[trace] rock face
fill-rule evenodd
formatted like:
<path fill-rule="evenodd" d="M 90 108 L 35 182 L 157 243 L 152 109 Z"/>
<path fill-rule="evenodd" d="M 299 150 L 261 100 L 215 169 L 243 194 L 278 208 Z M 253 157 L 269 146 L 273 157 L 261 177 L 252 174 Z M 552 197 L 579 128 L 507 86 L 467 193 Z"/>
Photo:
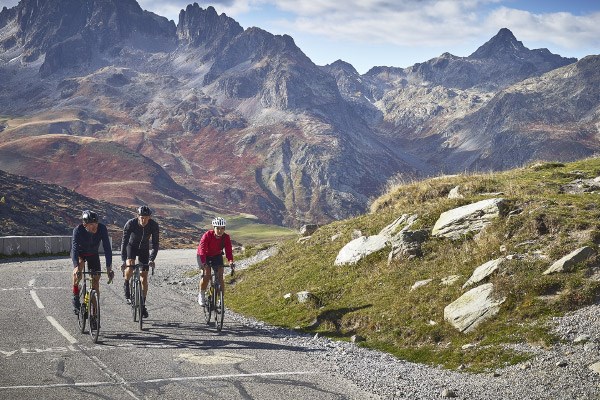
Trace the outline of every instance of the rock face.
<path fill-rule="evenodd" d="M 243 32 L 243 28 L 234 20 L 228 17 L 224 14 L 218 15 L 215 9 L 210 5 L 205 11 L 196 3 L 187 6 L 186 9 L 181 11 L 179 17 L 179 22 L 177 25 L 177 36 L 181 44 L 188 44 L 195 47 L 205 47 L 214 53 L 219 51 L 236 36 Z M 210 59 L 209 55 L 205 58 Z"/>
<path fill-rule="evenodd" d="M 459 239 L 470 233 L 480 231 L 495 218 L 504 213 L 506 202 L 503 198 L 495 198 L 484 200 L 470 204 L 442 213 L 432 229 L 432 236 L 438 236 L 447 237 L 453 239 Z"/>
<path fill-rule="evenodd" d="M 566 272 L 570 271 L 573 266 L 586 260 L 592 256 L 596 253 L 594 249 L 588 246 L 583 247 L 575 250 L 554 263 L 546 270 L 545 270 L 543 274 L 546 275 L 559 272 Z"/>
<path fill-rule="evenodd" d="M 369 199 L 379 194 L 391 177 L 418 178 L 441 172 L 509 168 L 535 158 L 570 160 L 600 151 L 600 142 L 597 136 L 600 56 L 591 56 L 579 61 L 554 55 L 544 49 L 529 50 L 505 28 L 467 58 L 446 54 L 408 68 L 376 67 L 362 76 L 349 64 L 339 60 L 327 66 L 317 66 L 299 49 L 289 35 L 275 35 L 255 27 L 244 30 L 236 21 L 210 7 L 204 9 L 193 3 L 180 12 L 178 24 L 141 9 L 134 0 L 58 0 L 51 2 L 22 0 L 17 6 L 0 11 L 0 108 L 9 119 L 0 121 L 4 140 L 20 139 L 18 153 L 25 154 L 31 149 L 26 140 L 44 134 L 74 134 L 112 141 L 155 161 L 174 181 L 194 192 L 186 207 L 199 202 L 257 215 L 263 221 L 299 227 L 302 223 L 323 223 L 365 212 Z M 0 161 L 0 168 L 27 176 L 38 176 L 39 172 L 8 159 Z M 57 170 L 47 180 L 61 185 L 70 178 Z M 111 184 L 112 177 L 105 175 L 103 185 Z M 104 164 L 116 163 L 108 153 Z M 11 120 L 16 114 L 26 119 Z"/>
<path fill-rule="evenodd" d="M 502 299 L 497 300 L 493 298 L 493 284 L 488 283 L 470 290 L 452 303 L 445 307 L 444 312 L 444 319 L 461 332 L 469 332 L 487 319 L 492 317 L 499 312 L 501 304 L 506 300 Z"/>

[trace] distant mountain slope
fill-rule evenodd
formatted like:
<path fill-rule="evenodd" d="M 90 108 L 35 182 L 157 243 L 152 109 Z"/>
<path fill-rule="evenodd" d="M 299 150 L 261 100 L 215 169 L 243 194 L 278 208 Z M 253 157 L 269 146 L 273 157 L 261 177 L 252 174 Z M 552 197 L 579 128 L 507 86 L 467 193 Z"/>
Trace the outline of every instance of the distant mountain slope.
<path fill-rule="evenodd" d="M 567 82 L 549 72 L 575 63 L 575 59 L 561 57 L 543 49 L 529 50 L 505 28 L 466 58 L 446 54 L 408 68 L 378 67 L 361 76 L 351 65 L 340 61 L 327 66 L 316 66 L 287 35 L 274 35 L 257 27 L 244 29 L 234 20 L 210 7 L 204 9 L 194 3 L 181 11 L 177 26 L 164 18 L 142 10 L 134 0 L 56 0 L 50 3 L 26 0 L 0 13 L 0 138 L 6 158 L 0 160 L 0 168 L 70 187 L 95 198 L 109 199 L 123 205 L 141 201 L 153 203 L 175 216 L 202 214 L 210 209 L 255 214 L 261 221 L 296 226 L 309 222 L 326 222 L 364 212 L 370 199 L 382 192 L 390 178 L 415 179 L 458 168 L 502 168 L 540 156 L 569 160 L 595 150 L 598 140 L 590 133 L 583 148 L 577 136 L 565 135 L 562 143 L 571 150 L 558 152 L 551 134 L 566 125 L 593 127 L 595 117 L 545 116 L 541 122 L 533 104 L 500 100 L 507 89 L 533 78 L 541 78 L 536 91 L 549 102 L 547 110 L 572 108 L 568 85 L 560 90 L 564 96 L 549 95 Z M 86 160 L 111 167 L 108 174 L 93 174 L 97 185 L 75 185 L 73 168 L 81 169 Z M 578 99 L 591 110 L 598 101 L 593 83 L 600 72 L 589 70 Z M 42 162 L 22 163 L 28 156 L 55 161 L 64 156 L 77 162 L 71 167 L 41 172 Z M 84 137 L 101 141 L 104 150 L 94 155 L 84 151 L 74 160 L 78 147 L 71 145 Z M 149 183 L 138 191 L 125 194 L 115 188 L 129 178 Z M 502 155 L 512 151 L 511 143 L 519 143 L 518 161 L 508 162 L 504 156 L 490 157 L 489 151 Z M 530 133 L 518 127 L 536 124 L 541 130 L 535 141 L 522 139 Z M 516 114 L 524 116 L 507 131 Z"/>
<path fill-rule="evenodd" d="M 0 231 L 2 236 L 21 235 L 30 235 L 34 236 L 47 235 L 71 235 L 74 227 L 80 223 L 81 212 L 86 209 L 91 209 L 98 213 L 101 222 L 106 224 L 113 239 L 113 246 L 118 246 L 121 240 L 123 226 L 128 219 L 135 217 L 135 208 L 126 208 L 102 201 L 95 200 L 81 195 L 66 188 L 56 185 L 49 185 L 17 175 L 9 174 L 0 169 Z M 154 217 L 159 223 L 161 227 L 161 242 L 165 248 L 171 248 L 188 247 L 198 240 L 200 233 L 198 229 L 185 221 L 166 217 L 163 213 L 157 212 Z"/>

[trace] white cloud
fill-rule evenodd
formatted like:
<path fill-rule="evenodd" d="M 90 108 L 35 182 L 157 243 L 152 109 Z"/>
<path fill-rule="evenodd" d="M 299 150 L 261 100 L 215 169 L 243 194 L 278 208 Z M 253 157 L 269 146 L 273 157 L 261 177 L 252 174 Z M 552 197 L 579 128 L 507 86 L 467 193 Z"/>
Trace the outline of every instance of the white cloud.
<path fill-rule="evenodd" d="M 486 22 L 488 26 L 500 27 L 506 21 L 510 21 L 511 29 L 520 40 L 526 41 L 551 43 L 566 49 L 590 48 L 596 48 L 596 51 L 600 50 L 600 12 L 579 16 L 566 12 L 542 14 L 536 14 L 525 11 L 510 9 L 503 7 L 492 12 Z"/>

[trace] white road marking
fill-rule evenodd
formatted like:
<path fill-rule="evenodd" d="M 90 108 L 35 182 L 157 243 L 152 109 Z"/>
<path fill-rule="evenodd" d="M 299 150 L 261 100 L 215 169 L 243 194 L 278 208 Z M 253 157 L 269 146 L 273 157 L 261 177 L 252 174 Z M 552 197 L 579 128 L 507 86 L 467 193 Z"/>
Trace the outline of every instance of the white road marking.
<path fill-rule="evenodd" d="M 150 383 L 169 382 L 200 380 L 218 380 L 235 378 L 256 377 L 285 376 L 316 374 L 322 374 L 322 371 L 292 371 L 288 372 L 273 372 L 259 373 L 237 374 L 230 374 L 206 376 L 196 376 L 182 377 L 162 378 L 128 382 L 129 385 L 134 385 Z M 81 382 L 70 384 L 29 385 L 9 386 L 0 386 L 0 390 L 15 389 L 31 389 L 50 388 L 73 387 L 86 387 L 109 386 L 118 386 L 128 383 L 123 381 L 121 382 Z"/>
<path fill-rule="evenodd" d="M 66 331 L 52 316 L 46 316 L 47 320 L 72 344 L 77 343 L 77 340 Z"/>
<path fill-rule="evenodd" d="M 214 354 L 199 354 L 185 353 L 179 354 L 177 358 L 181 359 L 197 364 L 209 365 L 226 364 L 235 364 L 240 363 L 253 358 L 253 357 L 237 354 L 219 351 Z"/>
<path fill-rule="evenodd" d="M 0 291 L 12 291 L 27 290 L 31 290 L 31 287 L 14 287 L 12 288 L 1 288 Z M 59 289 L 64 290 L 69 288 L 66 287 L 35 287 L 36 290 L 55 290 Z"/>
<path fill-rule="evenodd" d="M 44 306 L 37 295 L 35 291 L 36 290 L 30 290 L 30 294 L 35 303 L 38 308 L 43 309 L 44 307 Z"/>

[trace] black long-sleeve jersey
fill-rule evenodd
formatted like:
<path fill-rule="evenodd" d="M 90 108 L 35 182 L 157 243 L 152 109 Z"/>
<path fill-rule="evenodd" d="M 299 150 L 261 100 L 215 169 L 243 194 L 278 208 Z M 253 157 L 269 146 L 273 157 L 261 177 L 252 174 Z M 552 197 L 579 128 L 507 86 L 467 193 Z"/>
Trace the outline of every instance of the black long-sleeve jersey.
<path fill-rule="evenodd" d="M 138 217 L 128 220 L 124 227 L 121 250 L 122 260 L 125 261 L 127 256 L 127 246 L 128 244 L 139 249 L 150 249 L 150 237 L 152 240 L 152 250 L 150 254 L 150 261 L 154 261 L 158 252 L 159 246 L 159 224 L 155 221 L 151 219 L 145 227 L 139 224 Z"/>

